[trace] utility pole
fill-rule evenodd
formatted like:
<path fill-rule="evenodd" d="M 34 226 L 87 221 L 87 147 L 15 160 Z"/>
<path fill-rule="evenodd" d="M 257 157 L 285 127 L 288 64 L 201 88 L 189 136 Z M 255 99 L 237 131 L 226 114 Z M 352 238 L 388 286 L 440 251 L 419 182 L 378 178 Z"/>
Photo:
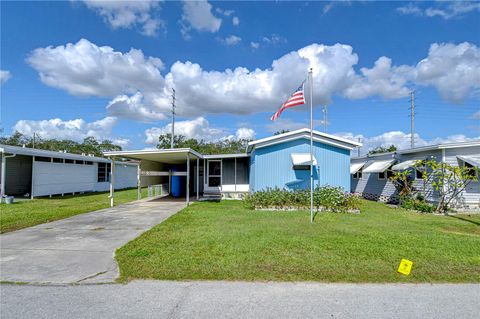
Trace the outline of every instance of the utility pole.
<path fill-rule="evenodd" d="M 415 146 L 415 136 L 414 138 L 415 130 L 414 124 L 415 108 L 415 91 L 413 91 L 409 94 L 411 94 L 411 98 L 410 100 L 411 104 L 410 108 L 411 112 L 410 116 L 411 118 L 411 148 L 414 148 Z"/>
<path fill-rule="evenodd" d="M 323 112 L 324 118 L 323 122 L 324 126 L 324 132 L 327 133 L 328 114 L 327 105 L 324 105 L 323 108 Z"/>
<path fill-rule="evenodd" d="M 361 147 L 359 146 L 357 150 L 358 150 L 358 157 L 360 157 L 361 151 Z M 361 139 L 359 136 L 357 139 L 359 143 L 361 143 Z"/>
<path fill-rule="evenodd" d="M 173 150 L 174 146 L 174 139 L 175 133 L 174 129 L 175 123 L 175 89 L 172 88 L 172 117 L 171 134 L 171 147 Z"/>

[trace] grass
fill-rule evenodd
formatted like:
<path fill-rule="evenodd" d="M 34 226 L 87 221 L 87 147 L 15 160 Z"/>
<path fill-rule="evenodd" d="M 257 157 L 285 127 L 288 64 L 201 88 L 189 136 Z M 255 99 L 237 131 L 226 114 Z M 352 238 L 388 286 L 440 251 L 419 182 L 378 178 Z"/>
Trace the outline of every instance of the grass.
<path fill-rule="evenodd" d="M 314 224 L 310 224 L 308 212 L 275 212 L 246 210 L 239 201 L 224 201 L 217 203 L 198 202 L 192 205 L 117 250 L 116 257 L 120 267 L 121 281 L 136 279 L 197 280 L 294 281 L 349 282 L 480 282 L 480 215 L 463 215 L 458 218 L 421 214 L 401 209 L 392 209 L 380 203 L 366 201 L 362 202 L 362 214 L 321 214 L 317 216 Z M 409 277 L 396 272 L 402 257 L 413 261 L 413 269 Z"/>
<path fill-rule="evenodd" d="M 65 218 L 109 207 L 110 204 L 108 196 L 109 192 L 102 192 L 100 193 L 90 193 L 81 195 L 47 198 L 42 198 L 20 201 L 10 205 L 4 204 L 0 204 L 0 233 L 3 233 L 20 229 Z M 137 199 L 137 189 L 122 190 L 115 191 L 115 205 L 119 204 L 129 202 Z M 142 192 L 142 196 L 146 196 L 146 188 Z"/>

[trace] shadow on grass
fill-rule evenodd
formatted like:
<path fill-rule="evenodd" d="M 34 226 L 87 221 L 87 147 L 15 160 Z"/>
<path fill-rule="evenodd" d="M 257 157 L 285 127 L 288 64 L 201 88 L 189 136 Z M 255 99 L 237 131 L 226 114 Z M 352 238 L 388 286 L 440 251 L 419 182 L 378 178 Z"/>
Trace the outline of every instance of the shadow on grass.
<path fill-rule="evenodd" d="M 463 217 L 451 215 L 447 215 L 450 217 L 464 221 L 474 224 L 478 226 L 480 226 L 480 222 L 477 222 L 473 220 L 468 219 Z"/>

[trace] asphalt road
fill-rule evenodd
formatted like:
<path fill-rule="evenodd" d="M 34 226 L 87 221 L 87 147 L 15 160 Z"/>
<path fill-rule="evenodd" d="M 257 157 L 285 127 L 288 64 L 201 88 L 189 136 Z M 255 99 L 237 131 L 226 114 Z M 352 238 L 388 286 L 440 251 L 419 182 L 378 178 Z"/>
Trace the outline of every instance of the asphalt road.
<path fill-rule="evenodd" d="M 212 282 L 135 281 L 127 284 L 44 286 L 0 284 L 0 318 L 7 318 L 370 318 L 457 318 L 479 318 L 480 310 L 480 285 L 469 284 L 453 285 L 368 284 L 277 283 Z"/>

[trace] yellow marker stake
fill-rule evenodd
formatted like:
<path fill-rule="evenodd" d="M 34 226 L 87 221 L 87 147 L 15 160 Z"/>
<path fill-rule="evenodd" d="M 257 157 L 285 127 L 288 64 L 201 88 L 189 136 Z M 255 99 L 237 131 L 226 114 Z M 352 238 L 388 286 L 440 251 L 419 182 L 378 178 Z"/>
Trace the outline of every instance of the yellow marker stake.
<path fill-rule="evenodd" d="M 413 263 L 412 261 L 406 259 L 402 259 L 400 263 L 398 268 L 398 272 L 404 275 L 409 275 L 411 271 Z"/>

